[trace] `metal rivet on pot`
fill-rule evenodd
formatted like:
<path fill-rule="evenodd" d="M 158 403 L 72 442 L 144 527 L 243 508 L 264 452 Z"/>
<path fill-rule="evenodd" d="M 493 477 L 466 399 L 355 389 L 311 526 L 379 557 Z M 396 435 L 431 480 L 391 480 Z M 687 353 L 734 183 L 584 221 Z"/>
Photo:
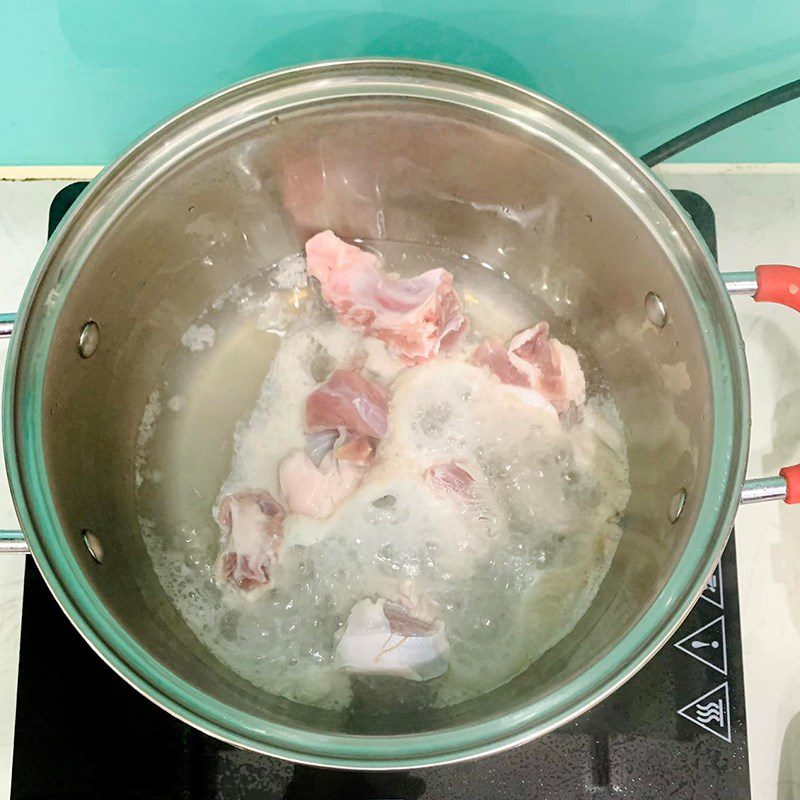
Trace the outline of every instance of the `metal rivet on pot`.
<path fill-rule="evenodd" d="M 648 292 L 645 299 L 645 309 L 648 319 L 653 326 L 659 329 L 663 328 L 667 321 L 667 314 L 666 309 L 662 300 L 658 294 L 654 292 Z"/>
<path fill-rule="evenodd" d="M 670 502 L 668 510 L 668 516 L 670 523 L 675 523 L 680 517 L 684 509 L 687 496 L 686 488 L 681 488 L 674 494 Z"/>
<path fill-rule="evenodd" d="M 94 533 L 87 529 L 82 530 L 82 537 L 84 545 L 92 557 L 98 564 L 102 564 L 104 556 L 104 553 L 102 545 L 99 539 Z"/>
<path fill-rule="evenodd" d="M 81 356 L 88 359 L 95 353 L 99 344 L 99 327 L 93 320 L 89 320 L 84 325 L 81 331 L 78 344 L 78 349 Z"/>

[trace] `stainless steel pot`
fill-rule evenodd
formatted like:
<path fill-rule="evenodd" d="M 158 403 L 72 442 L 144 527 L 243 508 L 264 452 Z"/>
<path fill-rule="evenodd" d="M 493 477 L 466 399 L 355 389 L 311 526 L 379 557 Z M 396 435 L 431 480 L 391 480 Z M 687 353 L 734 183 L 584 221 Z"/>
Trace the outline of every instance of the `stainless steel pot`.
<path fill-rule="evenodd" d="M 411 62 L 365 61 L 316 65 L 268 75 L 233 87 L 180 113 L 138 142 L 94 181 L 49 241 L 26 292 L 14 329 L 4 387 L 4 441 L 9 478 L 24 535 L 5 532 L 4 549 L 29 549 L 58 601 L 92 647 L 123 677 L 162 707 L 210 734 L 254 750 L 312 764 L 381 769 L 447 762 L 486 754 L 539 736 L 591 707 L 638 670 L 669 637 L 696 600 L 723 549 L 738 503 L 787 495 L 785 477 L 743 483 L 749 433 L 748 385 L 742 342 L 725 283 L 692 224 L 655 176 L 601 132 L 554 102 L 507 83 L 460 69 Z M 438 245 L 491 263 L 544 300 L 592 346 L 624 418 L 631 467 L 632 496 L 618 553 L 599 594 L 577 629 L 518 678 L 480 699 L 423 715 L 400 710 L 369 718 L 312 709 L 254 689 L 201 648 L 156 581 L 140 537 L 134 494 L 134 445 L 138 424 L 158 369 L 195 316 L 233 282 L 300 248 L 308 235 L 326 226 L 346 235 Z M 731 290 L 755 292 L 755 275 L 749 272 L 730 279 Z M 233 397 L 231 420 L 245 411 L 244 401 Z"/>

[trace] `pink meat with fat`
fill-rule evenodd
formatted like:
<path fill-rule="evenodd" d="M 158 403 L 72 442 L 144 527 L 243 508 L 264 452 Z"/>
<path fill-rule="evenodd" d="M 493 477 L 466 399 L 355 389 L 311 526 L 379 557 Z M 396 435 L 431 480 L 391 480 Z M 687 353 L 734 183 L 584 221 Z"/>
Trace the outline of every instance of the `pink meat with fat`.
<path fill-rule="evenodd" d="M 451 461 L 434 465 L 426 470 L 425 477 L 429 484 L 434 488 L 441 491 L 452 493 L 465 500 L 476 500 L 481 492 L 473 477 L 466 469 L 455 462 Z"/>
<path fill-rule="evenodd" d="M 306 429 L 311 432 L 324 430 L 345 429 L 354 436 L 360 435 L 375 438 L 382 438 L 388 433 L 388 395 L 382 387 L 364 378 L 353 370 L 335 370 L 328 380 L 307 398 L 305 409 L 305 421 Z"/>
<path fill-rule="evenodd" d="M 473 356 L 473 363 L 488 367 L 503 383 L 532 389 L 552 404 L 558 412 L 565 412 L 573 403 L 577 406 L 583 404 L 586 398 L 584 375 L 575 350 L 549 335 L 549 325 L 545 322 L 541 322 L 514 335 L 506 348 L 498 340 L 488 340 L 479 345 Z"/>
<path fill-rule="evenodd" d="M 279 468 L 280 487 L 291 512 L 318 518 L 327 517 L 337 505 L 356 489 L 373 458 L 376 441 L 388 433 L 388 394 L 383 388 L 363 377 L 354 370 L 335 370 L 325 383 L 308 396 L 305 408 L 305 427 L 309 434 L 306 451 L 296 451 L 282 461 Z"/>
<path fill-rule="evenodd" d="M 452 348 L 466 329 L 466 321 L 460 301 L 453 287 L 453 275 L 444 269 L 433 269 L 413 278 L 403 279 L 394 274 L 383 273 L 377 256 L 340 240 L 332 231 L 324 231 L 306 242 L 308 273 L 319 280 L 325 301 L 336 311 L 341 321 L 384 341 L 389 349 L 409 364 L 417 363 Z"/>
<path fill-rule="evenodd" d="M 333 458 L 342 461 L 346 461 L 361 466 L 367 466 L 371 463 L 374 452 L 374 448 L 372 442 L 369 437 L 362 435 L 351 437 L 345 437 L 343 443 L 338 443 L 332 452 Z"/>
<path fill-rule="evenodd" d="M 527 374 L 531 388 L 540 392 L 560 412 L 566 411 L 571 404 L 580 405 L 586 401 L 585 379 L 575 350 L 556 339 L 549 337 L 549 326 L 545 321 L 518 333 L 510 341 L 508 351 L 511 362 L 516 369 Z"/>
<path fill-rule="evenodd" d="M 362 479 L 365 467 L 348 460 L 335 458 L 334 450 L 325 456 L 317 467 L 304 451 L 296 451 L 282 461 L 279 468 L 279 478 L 281 489 L 291 512 L 309 517 L 322 518 L 329 516 L 337 505 L 357 488 Z"/>
<path fill-rule="evenodd" d="M 525 387 L 529 386 L 528 376 L 519 371 L 511 362 L 507 348 L 497 339 L 483 341 L 477 348 L 472 358 L 472 362 L 478 366 L 485 366 L 500 379 L 502 383 Z"/>
<path fill-rule="evenodd" d="M 236 493 L 223 497 L 215 516 L 222 535 L 220 551 L 215 564 L 215 572 L 219 580 L 230 583 L 245 592 L 270 585 L 270 568 L 277 560 L 283 536 L 284 509 L 266 490 Z"/>

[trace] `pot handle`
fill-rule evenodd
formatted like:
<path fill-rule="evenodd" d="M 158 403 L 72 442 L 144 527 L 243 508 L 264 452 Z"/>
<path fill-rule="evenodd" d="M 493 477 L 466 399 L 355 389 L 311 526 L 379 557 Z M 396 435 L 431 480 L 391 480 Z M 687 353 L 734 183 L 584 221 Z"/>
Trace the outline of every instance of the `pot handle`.
<path fill-rule="evenodd" d="M 21 553 L 25 554 L 29 553 L 29 548 L 21 530 L 15 530 L 0 530 L 0 554 L 5 553 Z"/>
<path fill-rule="evenodd" d="M 18 530 L 6 530 L 0 529 L 0 553 L 27 553 L 29 550 L 22 531 Z M 16 314 L 10 314 L 0 313 L 0 339 L 5 339 L 12 335 Z"/>
<path fill-rule="evenodd" d="M 9 338 L 13 331 L 16 314 L 0 313 L 0 339 Z"/>
<path fill-rule="evenodd" d="M 758 265 L 754 271 L 722 274 L 728 293 L 751 295 L 756 302 L 769 302 L 781 304 L 800 312 L 800 268 L 791 265 Z M 745 480 L 740 500 L 742 504 L 782 498 L 788 504 L 800 503 L 800 464 L 781 468 L 779 476 Z"/>

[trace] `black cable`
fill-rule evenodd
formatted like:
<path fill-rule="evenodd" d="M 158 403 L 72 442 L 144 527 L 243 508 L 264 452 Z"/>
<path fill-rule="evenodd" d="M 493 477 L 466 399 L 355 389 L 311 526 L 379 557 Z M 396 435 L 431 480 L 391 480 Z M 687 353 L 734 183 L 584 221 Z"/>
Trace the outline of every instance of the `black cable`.
<path fill-rule="evenodd" d="M 737 123 L 794 99 L 800 96 L 800 80 L 795 80 L 744 102 L 710 119 L 671 139 L 640 157 L 647 166 L 652 167 L 707 138 L 728 128 Z"/>

